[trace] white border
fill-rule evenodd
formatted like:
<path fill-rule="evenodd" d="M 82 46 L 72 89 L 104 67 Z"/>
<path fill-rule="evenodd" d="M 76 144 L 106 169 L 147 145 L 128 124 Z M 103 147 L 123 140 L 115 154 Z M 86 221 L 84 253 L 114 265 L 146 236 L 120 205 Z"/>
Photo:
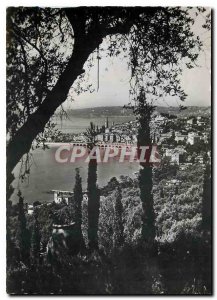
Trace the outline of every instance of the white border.
<path fill-rule="evenodd" d="M 178 0 L 180 1 L 174 0 L 168 0 L 163 2 L 159 0 L 146 1 L 142 0 L 137 0 L 133 1 L 127 0 L 105 0 L 101 1 L 91 0 L 61 0 L 63 1 L 57 0 L 45 0 L 47 1 L 41 0 L 8 0 L 6 4 L 6 0 L 1 2 L 1 6 L 5 5 L 6 6 L 52 6 L 59 7 L 70 6 L 68 7 L 77 6 L 206 6 L 215 7 L 215 1 L 211 0 L 203 1 L 205 0 Z"/>

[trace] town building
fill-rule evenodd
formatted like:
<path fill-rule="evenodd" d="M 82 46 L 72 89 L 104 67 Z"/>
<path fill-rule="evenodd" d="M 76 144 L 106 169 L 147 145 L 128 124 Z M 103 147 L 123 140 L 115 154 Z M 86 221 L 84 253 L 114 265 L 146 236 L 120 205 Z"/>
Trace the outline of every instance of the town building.
<path fill-rule="evenodd" d="M 111 127 L 109 127 L 109 122 L 108 118 L 106 118 L 105 123 L 105 132 L 102 132 L 96 135 L 96 142 L 99 143 L 116 143 L 135 144 L 137 141 L 137 137 L 135 133 L 136 131 L 136 123 L 133 123 L 133 121 L 130 123 L 115 125 Z"/>
<path fill-rule="evenodd" d="M 187 135 L 183 134 L 179 132 L 175 132 L 175 141 L 177 142 L 182 141 L 182 142 L 187 140 Z"/>
<path fill-rule="evenodd" d="M 188 119 L 186 123 L 189 125 L 193 125 L 195 123 L 195 119 L 193 118 L 189 118 L 191 119 Z"/>
<path fill-rule="evenodd" d="M 74 196 L 74 192 L 72 191 L 53 190 L 50 192 L 53 192 L 54 197 L 53 199 L 55 203 L 59 204 L 64 202 L 68 205 L 73 202 Z M 83 200 L 88 200 L 88 195 L 86 191 L 84 191 L 83 194 Z"/>
<path fill-rule="evenodd" d="M 74 193 L 70 191 L 69 191 L 53 190 L 52 191 L 54 194 L 54 202 L 58 204 L 59 204 L 65 201 L 67 205 L 69 204 L 70 200 L 73 196 Z"/>
<path fill-rule="evenodd" d="M 34 206 L 32 204 L 28 204 L 28 206 L 27 211 L 28 215 L 32 215 L 34 211 Z"/>
<path fill-rule="evenodd" d="M 191 144 L 189 145 L 193 145 L 201 140 L 200 139 L 200 138 L 197 133 L 193 132 L 189 132 L 188 134 L 187 143 Z"/>
<path fill-rule="evenodd" d="M 183 162 L 184 155 L 186 151 L 182 148 L 179 147 L 178 149 L 178 147 L 174 149 L 169 149 L 167 148 L 165 152 L 164 156 L 170 158 L 171 162 L 171 163 L 175 163 L 179 165 L 179 164 Z"/>
<path fill-rule="evenodd" d="M 159 143 L 163 142 L 163 141 L 172 137 L 172 132 L 167 132 L 169 133 L 163 133 L 161 134 L 159 139 Z"/>

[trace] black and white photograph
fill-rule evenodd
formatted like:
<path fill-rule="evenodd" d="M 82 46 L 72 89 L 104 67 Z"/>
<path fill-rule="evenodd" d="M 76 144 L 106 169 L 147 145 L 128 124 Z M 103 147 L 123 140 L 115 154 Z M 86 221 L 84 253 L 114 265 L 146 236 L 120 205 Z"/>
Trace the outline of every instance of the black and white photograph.
<path fill-rule="evenodd" d="M 128 6 L 91 6 L 49 6 L 45 1 L 43 6 L 10 6 L 6 8 L 6 56 L 6 121 L 6 233 L 6 272 L 6 293 L 10 295 L 195 295 L 213 295 L 213 266 L 212 139 L 212 78 L 211 69 L 213 8 L 206 6 L 150 6 L 134 6 L 133 2 Z"/>

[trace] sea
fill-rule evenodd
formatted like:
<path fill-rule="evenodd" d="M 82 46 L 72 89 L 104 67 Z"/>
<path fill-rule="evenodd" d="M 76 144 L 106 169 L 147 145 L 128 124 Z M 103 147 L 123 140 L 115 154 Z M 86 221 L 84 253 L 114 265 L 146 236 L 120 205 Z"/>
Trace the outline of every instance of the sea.
<path fill-rule="evenodd" d="M 55 161 L 55 153 L 60 144 L 51 144 L 48 149 L 44 150 L 41 147 L 33 151 L 30 160 L 30 173 L 23 182 L 20 177 L 22 173 L 22 166 L 19 162 L 14 171 L 15 179 L 13 183 L 14 192 L 11 198 L 12 202 L 15 203 L 19 200 L 17 194 L 20 189 L 24 198 L 24 201 L 30 204 L 36 201 L 44 203 L 53 201 L 53 194 L 50 190 L 57 190 L 72 191 L 75 183 L 75 176 L 76 168 L 79 168 L 82 179 L 82 184 L 83 190 L 86 190 L 87 184 L 88 164 L 83 160 L 61 164 Z M 105 186 L 112 177 L 118 177 L 122 175 L 126 176 L 135 177 L 135 173 L 138 171 L 139 167 L 138 163 L 126 161 L 120 164 L 117 160 L 112 160 L 107 163 L 99 163 L 97 172 L 98 180 L 97 180 L 99 187 Z M 94 118 L 94 120 L 87 118 L 82 118 L 73 118 L 73 121 L 65 120 L 57 125 L 59 129 L 66 133 L 77 133 L 85 131 L 91 121 L 94 121 L 95 125 L 102 126 L 106 118 L 102 117 Z M 123 123 L 131 120 L 130 117 L 121 117 L 108 118 L 110 122 L 119 123 Z"/>

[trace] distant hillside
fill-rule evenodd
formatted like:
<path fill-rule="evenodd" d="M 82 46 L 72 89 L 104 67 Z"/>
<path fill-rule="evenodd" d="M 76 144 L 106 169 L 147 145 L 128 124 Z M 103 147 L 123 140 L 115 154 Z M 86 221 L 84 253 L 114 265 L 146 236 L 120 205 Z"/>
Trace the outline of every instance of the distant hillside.
<path fill-rule="evenodd" d="M 69 117 L 94 118 L 96 117 L 123 116 L 129 116 L 133 115 L 132 111 L 129 109 L 125 109 L 121 106 L 106 106 L 104 107 L 85 108 L 81 109 L 73 109 L 67 110 L 67 113 Z M 159 106 L 155 109 L 160 113 L 167 113 L 177 115 L 181 117 L 185 116 L 196 115 L 194 116 L 201 115 L 210 115 L 211 113 L 211 107 L 188 106 L 186 110 L 180 111 L 178 107 L 173 107 L 171 106 L 167 107 L 161 106 Z"/>
<path fill-rule="evenodd" d="M 72 110 L 68 110 L 67 112 L 69 116 L 78 117 L 84 117 L 91 118 L 89 117 L 94 117 L 117 116 L 127 116 L 132 115 L 132 111 L 128 109 L 123 109 L 123 107 L 121 106 L 110 106 L 106 107 L 100 107 L 88 108 Z"/>
<path fill-rule="evenodd" d="M 206 116 L 211 114 L 211 109 L 210 105 L 209 107 L 189 106 L 188 105 L 187 109 L 180 111 L 178 107 L 166 107 L 160 106 L 156 108 L 157 111 L 161 113 L 167 113 L 177 115 L 181 117 L 189 116 L 193 116 L 202 115 Z"/>

